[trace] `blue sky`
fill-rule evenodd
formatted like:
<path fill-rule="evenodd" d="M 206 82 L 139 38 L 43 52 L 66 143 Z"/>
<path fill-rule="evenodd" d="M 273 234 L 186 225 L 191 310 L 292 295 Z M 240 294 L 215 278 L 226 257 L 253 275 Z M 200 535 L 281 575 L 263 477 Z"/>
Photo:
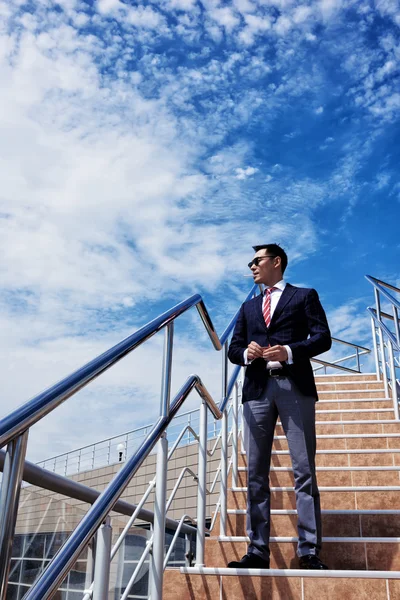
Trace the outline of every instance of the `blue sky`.
<path fill-rule="evenodd" d="M 365 309 L 373 300 L 372 290 L 364 278 L 365 273 L 399 284 L 399 113 L 400 3 L 396 0 L 363 1 L 327 0 L 300 2 L 289 0 L 162 0 L 154 2 L 54 0 L 0 0 L 0 164 L 2 184 L 0 195 L 0 244 L 2 253 L 0 299 L 0 347 L 4 413 L 118 341 L 170 306 L 197 291 L 202 294 L 221 333 L 251 284 L 244 276 L 254 243 L 279 242 L 289 253 L 288 281 L 318 289 L 335 336 L 370 346 L 370 328 Z M 32 431 L 29 455 L 37 460 L 151 422 L 157 413 L 162 339 L 156 338 Z M 173 389 L 177 389 L 190 372 L 197 372 L 218 397 L 220 357 L 212 350 L 194 312 L 181 320 L 177 334 Z"/>

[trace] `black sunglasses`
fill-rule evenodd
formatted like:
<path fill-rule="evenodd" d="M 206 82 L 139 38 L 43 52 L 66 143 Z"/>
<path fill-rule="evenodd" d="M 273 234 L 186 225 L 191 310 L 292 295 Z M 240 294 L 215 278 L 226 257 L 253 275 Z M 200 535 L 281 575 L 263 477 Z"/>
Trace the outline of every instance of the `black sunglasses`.
<path fill-rule="evenodd" d="M 251 269 L 253 265 L 256 266 L 258 266 L 260 261 L 266 258 L 274 258 L 277 256 L 275 255 L 267 255 L 263 256 L 255 257 L 252 261 L 248 263 L 248 267 Z"/>

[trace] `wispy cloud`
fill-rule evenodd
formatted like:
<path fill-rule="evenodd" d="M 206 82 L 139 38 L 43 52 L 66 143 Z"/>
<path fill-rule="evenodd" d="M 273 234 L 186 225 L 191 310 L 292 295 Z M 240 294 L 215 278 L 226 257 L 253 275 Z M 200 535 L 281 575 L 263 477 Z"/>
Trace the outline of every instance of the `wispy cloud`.
<path fill-rule="evenodd" d="M 324 276 L 326 256 L 337 242 L 346 255 L 345 240 L 354 239 L 362 214 L 355 215 L 359 203 L 368 202 L 367 192 L 397 200 L 399 181 L 393 143 L 393 127 L 400 110 L 397 82 L 400 47 L 397 39 L 398 13 L 391 2 L 368 3 L 327 0 L 312 4 L 274 0 L 266 3 L 241 0 L 221 4 L 213 0 L 161 0 L 145 6 L 113 0 L 61 0 L 55 5 L 45 0 L 33 4 L 0 0 L 0 167 L 2 175 L 0 210 L 1 287 L 0 291 L 1 375 L 5 385 L 5 412 L 185 296 L 201 290 L 222 329 L 247 288 L 242 277 L 251 245 L 273 239 L 287 248 L 290 256 L 289 274 L 303 281 Z M 109 397 L 116 408 L 113 434 L 120 428 L 133 428 L 157 413 L 160 341 L 156 342 L 83 398 L 79 420 L 73 418 L 74 399 L 61 409 L 71 434 L 61 443 L 60 426 L 55 415 L 32 436 L 36 458 L 77 444 L 86 434 L 89 421 L 93 437 L 106 435 L 110 424 L 106 416 Z M 187 320 L 182 328 L 182 350 L 177 350 L 176 387 L 190 370 L 210 374 L 211 388 L 217 375 L 215 355 L 205 338 L 193 349 L 191 333 L 198 328 Z M 353 313 L 344 311 L 332 318 L 340 332 L 340 318 L 352 320 Z M 145 416 L 136 406 L 144 397 L 150 410 Z M 364 325 L 358 324 L 342 335 L 357 336 Z M 371 233 L 370 246 L 378 243 Z"/>

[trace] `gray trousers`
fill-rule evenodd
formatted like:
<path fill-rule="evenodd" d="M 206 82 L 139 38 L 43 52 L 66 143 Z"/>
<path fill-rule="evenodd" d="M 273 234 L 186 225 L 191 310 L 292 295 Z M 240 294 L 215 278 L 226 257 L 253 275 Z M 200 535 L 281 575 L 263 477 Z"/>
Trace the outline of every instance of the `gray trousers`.
<path fill-rule="evenodd" d="M 294 474 L 296 502 L 298 517 L 298 556 L 310 554 L 318 554 L 321 547 L 321 524 L 320 499 L 315 472 L 316 435 L 315 430 L 315 399 L 303 396 L 289 377 L 270 377 L 261 397 L 256 400 L 249 400 L 243 404 L 245 450 L 247 454 L 248 472 L 247 517 L 247 533 L 250 539 L 248 553 L 254 553 L 267 560 L 269 559 L 270 515 L 270 493 L 269 478 L 271 454 L 275 425 L 279 415 L 288 443 Z"/>

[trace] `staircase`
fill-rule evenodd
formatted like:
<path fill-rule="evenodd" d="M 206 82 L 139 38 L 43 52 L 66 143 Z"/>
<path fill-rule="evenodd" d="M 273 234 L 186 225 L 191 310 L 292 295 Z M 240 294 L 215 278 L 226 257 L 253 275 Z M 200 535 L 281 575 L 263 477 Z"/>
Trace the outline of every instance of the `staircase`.
<path fill-rule="evenodd" d="M 228 524 L 226 537 L 218 536 L 219 520 L 206 542 L 205 566 L 165 570 L 163 600 L 210 599 L 310 600 L 316 597 L 329 600 L 344 599 L 400 600 L 400 423 L 394 419 L 393 401 L 386 398 L 383 383 L 377 380 L 375 374 L 341 375 L 323 375 L 316 377 L 320 401 L 316 404 L 317 440 L 317 477 L 321 495 L 323 546 L 320 558 L 329 565 L 330 571 L 299 571 L 296 555 L 296 510 L 293 477 L 286 439 L 278 421 L 275 433 L 270 481 L 272 494 L 271 537 L 271 570 L 239 570 L 226 568 L 227 561 L 240 559 L 247 550 L 245 526 L 246 486 L 246 456 L 242 452 L 239 457 L 239 486 L 230 488 L 228 499 Z"/>

